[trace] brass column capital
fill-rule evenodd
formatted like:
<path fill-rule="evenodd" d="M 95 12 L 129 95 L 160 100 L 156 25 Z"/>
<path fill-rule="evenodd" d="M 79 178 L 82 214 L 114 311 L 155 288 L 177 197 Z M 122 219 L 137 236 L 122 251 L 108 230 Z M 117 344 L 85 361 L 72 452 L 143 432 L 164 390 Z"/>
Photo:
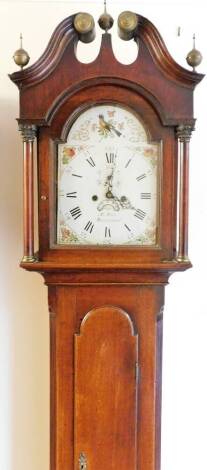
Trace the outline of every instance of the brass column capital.
<path fill-rule="evenodd" d="M 37 133 L 37 126 L 33 124 L 19 124 L 19 130 L 22 136 L 23 142 L 32 142 L 35 140 Z"/>
<path fill-rule="evenodd" d="M 194 125 L 190 125 L 180 124 L 180 125 L 176 127 L 176 135 L 180 142 L 190 142 L 191 137 L 192 133 L 192 130 L 193 132 L 195 128 Z"/>

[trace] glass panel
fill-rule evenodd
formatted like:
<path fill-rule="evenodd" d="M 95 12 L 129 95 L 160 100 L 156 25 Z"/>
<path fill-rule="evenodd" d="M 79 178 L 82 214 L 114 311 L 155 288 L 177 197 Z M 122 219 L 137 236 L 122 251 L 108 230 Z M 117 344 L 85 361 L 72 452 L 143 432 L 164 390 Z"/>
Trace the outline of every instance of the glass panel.
<path fill-rule="evenodd" d="M 112 104 L 104 104 L 91 107 L 82 113 L 76 120 L 69 131 L 67 143 L 58 145 L 58 182 L 57 205 L 57 243 L 63 245 L 150 245 L 157 245 L 158 214 L 159 210 L 158 181 L 160 154 L 160 142 L 150 142 L 146 131 L 142 123 L 136 114 L 121 106 Z"/>

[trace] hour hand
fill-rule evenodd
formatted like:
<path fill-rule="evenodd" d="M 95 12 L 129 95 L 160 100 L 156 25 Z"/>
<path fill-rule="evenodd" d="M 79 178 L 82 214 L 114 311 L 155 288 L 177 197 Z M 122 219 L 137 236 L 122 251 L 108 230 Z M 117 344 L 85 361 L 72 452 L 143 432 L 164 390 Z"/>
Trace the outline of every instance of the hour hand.
<path fill-rule="evenodd" d="M 114 169 L 111 174 L 112 175 L 107 176 L 107 180 L 105 184 L 105 186 L 107 186 L 106 198 L 109 199 L 114 199 L 114 196 L 112 192 L 112 181 L 114 173 Z"/>

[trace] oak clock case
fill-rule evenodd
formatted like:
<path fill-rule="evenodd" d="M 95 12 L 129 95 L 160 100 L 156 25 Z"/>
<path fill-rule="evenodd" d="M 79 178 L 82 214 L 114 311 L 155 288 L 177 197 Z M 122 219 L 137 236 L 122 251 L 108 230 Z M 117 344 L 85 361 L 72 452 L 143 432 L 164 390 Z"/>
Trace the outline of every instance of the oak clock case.
<path fill-rule="evenodd" d="M 41 273 L 48 288 L 50 329 L 50 470 L 94 469 L 160 470 L 162 343 L 162 328 L 165 285 L 173 272 L 184 271 L 192 266 L 188 256 L 188 179 L 189 141 L 195 122 L 193 114 L 193 90 L 204 76 L 182 68 L 172 59 L 157 29 L 144 17 L 137 15 L 138 25 L 133 34 L 134 40 L 139 43 L 139 53 L 135 63 L 126 66 L 118 62 L 113 54 L 110 33 L 104 33 L 98 58 L 90 64 L 80 64 L 75 52 L 79 35 L 75 27 L 77 15 L 72 15 L 58 25 L 43 55 L 34 65 L 9 77 L 20 89 L 20 107 L 19 128 L 23 138 L 24 150 L 24 251 L 21 265 L 24 269 Z M 38 152 L 38 220 L 39 242 L 38 252 L 34 252 L 34 234 L 33 157 L 35 138 Z"/>

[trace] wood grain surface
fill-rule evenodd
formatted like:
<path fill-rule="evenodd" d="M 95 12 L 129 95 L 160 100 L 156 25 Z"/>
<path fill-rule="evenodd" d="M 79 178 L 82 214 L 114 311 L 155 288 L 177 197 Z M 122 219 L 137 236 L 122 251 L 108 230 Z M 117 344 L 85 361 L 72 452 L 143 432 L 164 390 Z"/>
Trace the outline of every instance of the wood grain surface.
<path fill-rule="evenodd" d="M 37 149 L 38 157 L 38 214 L 39 246 L 36 263 L 22 262 L 21 266 L 27 270 L 41 272 L 48 287 L 50 323 L 50 470 L 160 470 L 161 422 L 162 345 L 164 289 L 172 273 L 190 268 L 191 264 L 187 257 L 188 225 L 188 168 L 189 144 L 183 133 L 182 184 L 180 198 L 180 213 L 177 213 L 179 152 L 177 129 L 193 129 L 195 120 L 193 114 L 193 91 L 204 75 L 186 70 L 176 63 L 170 55 L 159 33 L 149 20 L 138 14 L 138 28 L 134 39 L 139 47 L 137 58 L 133 64 L 124 65 L 117 61 L 113 53 L 110 34 L 104 34 L 99 54 L 95 61 L 89 64 L 80 63 L 75 55 L 78 37 L 73 25 L 74 19 L 73 14 L 58 25 L 43 55 L 36 63 L 24 70 L 10 75 L 11 80 L 20 88 L 20 125 L 38 127 Z M 159 178 L 159 223 L 156 246 L 146 247 L 126 247 L 58 246 L 56 240 L 57 184 L 57 144 L 66 141 L 68 132 L 75 118 L 87 107 L 102 103 L 117 103 L 138 114 L 148 132 L 149 141 L 162 141 L 162 153 Z M 33 176 L 31 144 L 25 143 L 25 175 L 24 242 L 24 251 L 29 255 L 33 249 Z M 177 246 L 181 255 L 186 255 L 186 259 L 178 259 Z"/>

